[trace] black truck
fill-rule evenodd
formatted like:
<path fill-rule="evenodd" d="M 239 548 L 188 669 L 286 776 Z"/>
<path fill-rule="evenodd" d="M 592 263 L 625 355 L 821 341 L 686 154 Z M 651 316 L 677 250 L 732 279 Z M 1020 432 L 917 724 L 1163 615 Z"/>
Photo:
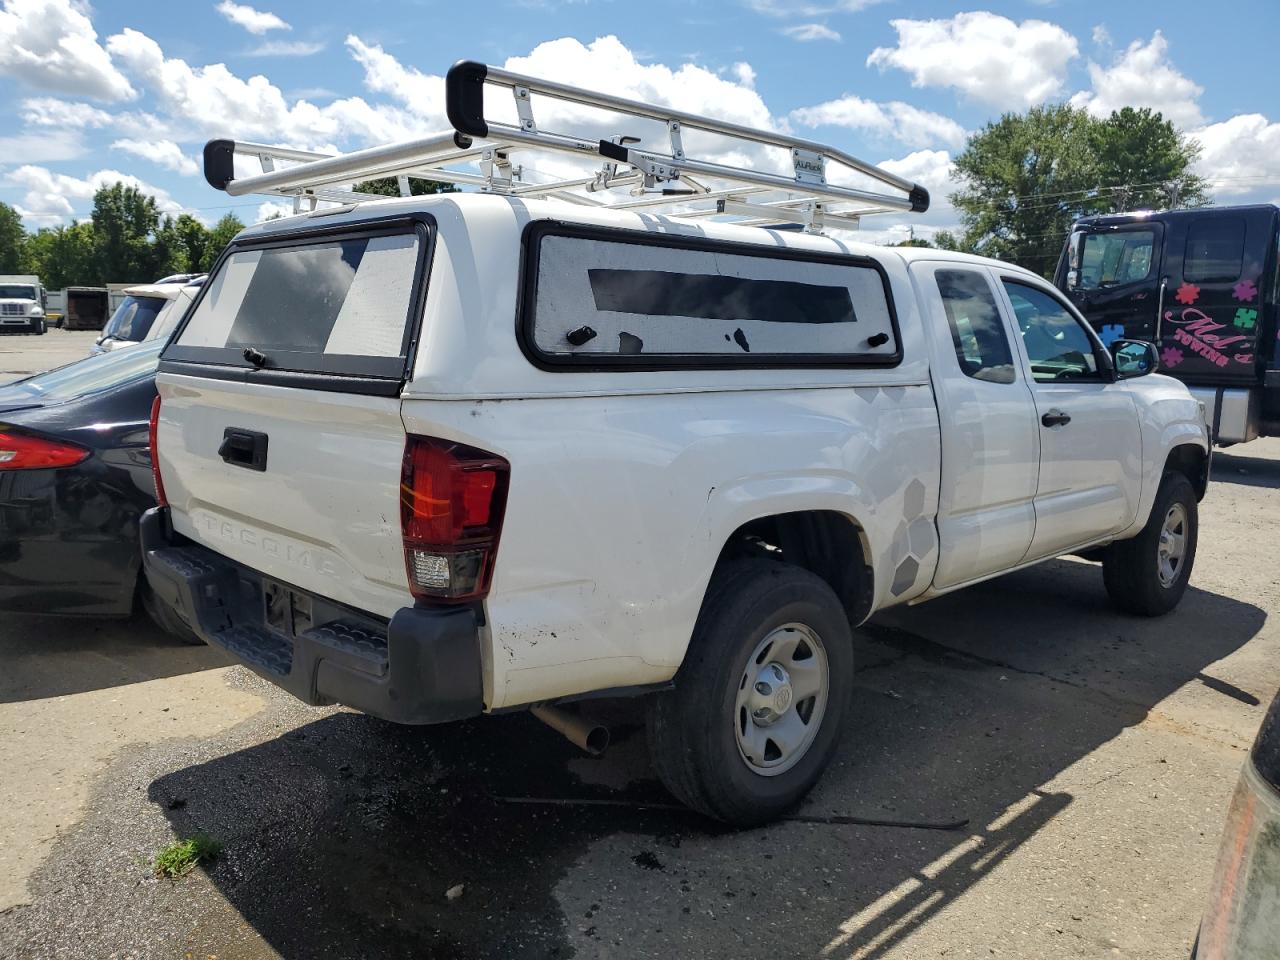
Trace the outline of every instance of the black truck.
<path fill-rule="evenodd" d="M 1280 294 L 1277 258 L 1280 235 L 1280 209 L 1271 204 L 1158 212 L 1141 212 L 1084 218 L 1076 222 L 1058 264 L 1055 281 L 1107 343 L 1120 338 L 1147 340 L 1157 344 L 1162 372 L 1183 381 L 1204 404 L 1214 438 L 1221 445 L 1245 442 L 1263 435 L 1280 435 L 1280 344 L 1277 340 Z"/>

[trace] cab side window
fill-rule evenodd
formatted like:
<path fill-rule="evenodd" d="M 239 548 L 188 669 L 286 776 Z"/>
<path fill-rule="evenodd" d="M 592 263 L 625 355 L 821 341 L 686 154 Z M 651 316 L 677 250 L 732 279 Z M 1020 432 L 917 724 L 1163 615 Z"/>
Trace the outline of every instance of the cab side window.
<path fill-rule="evenodd" d="M 1099 365 L 1093 342 L 1081 325 L 1060 301 L 1040 289 L 1006 278 L 1003 283 L 1014 309 L 1018 326 L 1031 366 L 1033 379 L 1038 382 L 1069 381 L 1100 381 Z"/>
<path fill-rule="evenodd" d="M 1188 230 L 1183 271 L 1185 281 L 1194 283 L 1217 282 L 1232 283 L 1240 277 L 1244 258 L 1245 224 L 1242 218 L 1211 218 L 1191 223 Z"/>
<path fill-rule="evenodd" d="M 996 383 L 1011 384 L 1015 378 L 1010 344 L 987 279 L 973 270 L 937 270 L 935 277 L 944 306 L 959 366 L 963 373 L 971 378 Z"/>

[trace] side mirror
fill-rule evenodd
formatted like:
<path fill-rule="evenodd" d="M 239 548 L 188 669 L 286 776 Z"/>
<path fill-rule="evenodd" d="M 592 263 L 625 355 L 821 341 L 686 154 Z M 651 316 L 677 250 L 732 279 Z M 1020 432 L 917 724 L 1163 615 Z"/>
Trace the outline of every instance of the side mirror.
<path fill-rule="evenodd" d="M 1155 345 L 1145 341 L 1118 339 L 1111 343 L 1110 348 L 1117 380 L 1143 376 L 1155 372 L 1159 366 L 1158 355 Z"/>

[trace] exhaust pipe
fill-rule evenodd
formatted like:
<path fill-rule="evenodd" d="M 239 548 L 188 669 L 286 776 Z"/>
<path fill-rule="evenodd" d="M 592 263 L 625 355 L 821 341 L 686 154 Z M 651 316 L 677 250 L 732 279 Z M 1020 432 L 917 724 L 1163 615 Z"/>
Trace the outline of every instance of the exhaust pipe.
<path fill-rule="evenodd" d="M 565 737 L 585 752 L 593 756 L 600 756 L 607 748 L 610 741 L 610 734 L 606 727 L 591 722 L 578 715 L 548 704 L 532 706 L 529 711 L 538 719 Z"/>

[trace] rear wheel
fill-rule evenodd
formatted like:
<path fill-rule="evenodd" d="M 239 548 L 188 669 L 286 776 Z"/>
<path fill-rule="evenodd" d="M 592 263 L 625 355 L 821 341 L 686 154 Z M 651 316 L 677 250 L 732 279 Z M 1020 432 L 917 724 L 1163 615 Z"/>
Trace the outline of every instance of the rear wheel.
<path fill-rule="evenodd" d="M 710 817 L 738 826 L 751 826 L 771 820 L 796 804 L 814 786 L 835 750 L 849 700 L 853 668 L 852 635 L 843 607 L 830 587 L 813 573 L 784 563 L 755 559 L 730 563 L 713 578 L 674 689 L 652 697 L 646 722 L 654 767 L 669 790 L 682 802 Z"/>
<path fill-rule="evenodd" d="M 140 576 L 139 591 L 142 606 L 150 619 L 162 630 L 180 642 L 192 645 L 203 645 L 204 641 L 193 632 L 173 611 L 168 605 L 158 600 L 146 581 L 145 576 Z"/>
<path fill-rule="evenodd" d="M 1176 607 L 1185 592 L 1195 559 L 1198 531 L 1197 499 L 1190 481 L 1182 473 L 1168 472 L 1162 479 L 1147 524 L 1136 537 L 1112 544 L 1103 559 L 1104 583 L 1112 603 L 1126 612 L 1144 616 L 1157 616 L 1167 613 Z"/>

